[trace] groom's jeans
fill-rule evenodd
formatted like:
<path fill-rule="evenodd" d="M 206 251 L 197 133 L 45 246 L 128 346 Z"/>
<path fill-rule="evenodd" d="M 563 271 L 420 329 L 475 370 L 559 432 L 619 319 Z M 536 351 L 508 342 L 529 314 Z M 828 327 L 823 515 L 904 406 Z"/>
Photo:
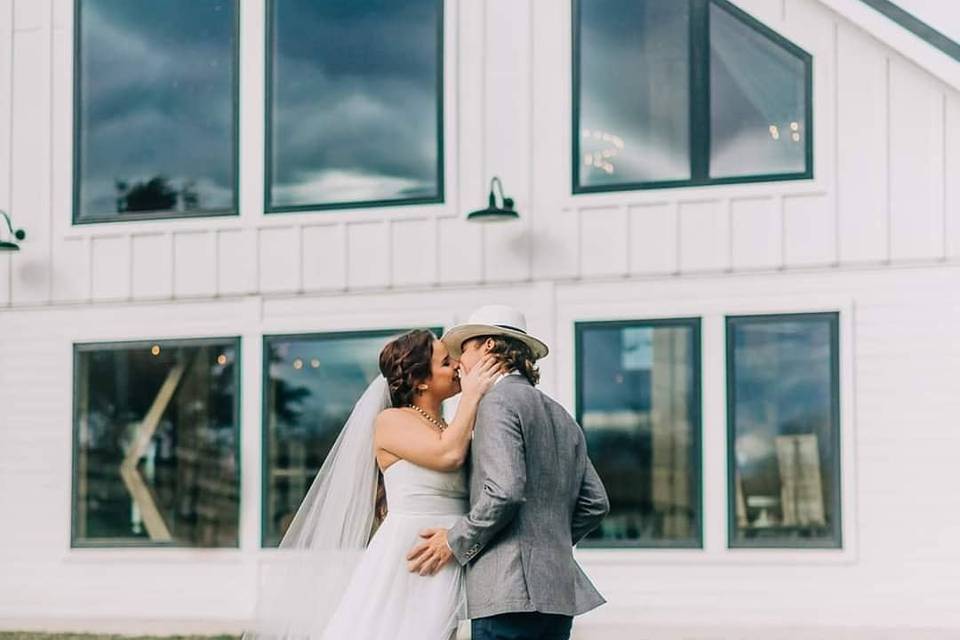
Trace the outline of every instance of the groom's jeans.
<path fill-rule="evenodd" d="M 569 616 L 546 614 L 535 612 L 517 612 L 476 619 L 472 619 L 472 640 L 569 640 L 573 619 Z"/>

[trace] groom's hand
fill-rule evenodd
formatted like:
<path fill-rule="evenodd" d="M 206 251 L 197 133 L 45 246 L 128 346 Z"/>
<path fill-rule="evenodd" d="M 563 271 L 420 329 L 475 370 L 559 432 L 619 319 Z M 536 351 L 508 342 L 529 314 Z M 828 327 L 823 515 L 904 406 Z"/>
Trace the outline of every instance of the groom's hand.
<path fill-rule="evenodd" d="M 425 529 L 418 534 L 425 539 L 417 545 L 407 554 L 408 566 L 409 571 L 418 573 L 422 576 L 435 575 L 452 557 L 452 552 L 447 541 L 447 529 Z"/>

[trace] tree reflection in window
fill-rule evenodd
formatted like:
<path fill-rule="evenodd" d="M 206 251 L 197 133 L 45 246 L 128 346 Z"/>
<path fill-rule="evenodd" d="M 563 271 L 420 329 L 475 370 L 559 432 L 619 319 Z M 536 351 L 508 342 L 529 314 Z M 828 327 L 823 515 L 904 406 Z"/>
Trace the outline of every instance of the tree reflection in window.
<path fill-rule="evenodd" d="M 274 546 L 278 544 L 337 437 L 355 403 L 369 384 L 379 373 L 378 362 L 380 349 L 400 330 L 385 330 L 356 333 L 336 333 L 265 337 L 264 344 L 263 503 L 263 547 Z M 438 336 L 441 329 L 433 329 Z"/>

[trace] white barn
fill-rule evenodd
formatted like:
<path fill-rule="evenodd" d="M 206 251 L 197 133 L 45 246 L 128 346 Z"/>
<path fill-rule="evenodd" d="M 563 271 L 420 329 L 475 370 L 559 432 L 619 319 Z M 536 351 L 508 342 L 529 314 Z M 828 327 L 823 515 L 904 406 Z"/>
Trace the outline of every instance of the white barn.
<path fill-rule="evenodd" d="M 576 554 L 609 602 L 576 622 L 578 638 L 960 638 L 960 466 L 954 458 L 960 451 L 960 46 L 884 0 L 549 0 L 417 1 L 438 18 L 437 30 L 381 2 L 411 38 L 387 30 L 372 11 L 344 19 L 342 46 L 378 49 L 312 68 L 319 79 L 307 88 L 310 56 L 327 55 L 325 35 L 296 40 L 310 22 L 306 3 L 289 0 L 204 0 L 206 27 L 142 15 L 140 25 L 169 50 L 158 62 L 115 0 L 0 0 L 0 207 L 27 237 L 0 236 L 21 249 L 0 253 L 0 629 L 72 629 L 151 633 L 238 631 L 253 614 L 259 559 L 269 553 L 323 446 L 318 419 L 334 417 L 375 364 L 374 350 L 392 330 L 453 325 L 482 303 L 516 305 L 553 350 L 542 364 L 542 387 L 581 419 L 615 505 L 609 524 Z M 467 221 L 466 214 L 485 205 L 492 176 L 499 176 L 520 217 L 503 225 Z M 355 376 L 342 392 L 317 376 L 349 367 Z M 131 95 L 154 111 L 137 112 L 116 97 Z M 194 163 L 180 174 L 169 168 L 178 157 Z"/>

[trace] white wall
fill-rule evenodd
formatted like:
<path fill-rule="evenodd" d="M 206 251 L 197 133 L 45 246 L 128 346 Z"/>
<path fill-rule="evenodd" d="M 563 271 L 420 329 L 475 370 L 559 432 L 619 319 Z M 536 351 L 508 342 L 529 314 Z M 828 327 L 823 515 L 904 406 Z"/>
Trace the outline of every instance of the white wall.
<path fill-rule="evenodd" d="M 235 217 L 70 226 L 72 110 L 72 0 L 0 0 L 0 203 L 29 234 L 21 252 L 0 261 L 0 628 L 94 618 L 99 629 L 126 619 L 159 619 L 193 628 L 233 628 L 252 611 L 259 520 L 260 335 L 274 332 L 449 324 L 482 302 L 503 301 L 525 309 L 532 329 L 556 347 L 544 366 L 544 387 L 572 409 L 574 320 L 698 315 L 704 318 L 704 551 L 582 551 L 580 557 L 611 603 L 581 621 L 586 626 L 631 625 L 623 637 L 681 621 L 702 626 L 803 626 L 948 627 L 960 635 L 960 513 L 955 507 L 958 396 L 955 385 L 960 366 L 960 93 L 813 0 L 740 0 L 736 3 L 815 55 L 815 180 L 807 181 L 570 196 L 569 2 L 553 0 L 448 1 L 446 54 L 447 202 L 441 205 L 262 216 L 263 1 L 242 0 L 241 213 Z M 71 342 L 239 334 L 243 339 L 243 499 L 240 550 L 70 550 Z M 840 310 L 845 549 L 837 551 L 726 550 L 723 317 L 725 313 Z M 498 173 L 521 211 L 521 223 L 485 228 L 466 224 L 461 214 L 485 203 L 487 181 Z"/>
<path fill-rule="evenodd" d="M 71 226 L 72 62 L 72 0 L 0 0 L 0 203 L 30 235 L 19 255 L 0 257 L 0 306 L 309 292 L 330 294 L 343 291 L 617 276 L 649 276 L 944 261 L 960 259 L 960 180 L 947 178 L 960 172 L 960 94 L 813 0 L 738 0 L 739 4 L 814 55 L 815 180 L 807 181 L 570 196 L 569 3 L 551 0 L 448 2 L 446 57 L 447 200 L 446 204 L 263 216 L 263 1 L 242 2 L 241 214 L 237 217 Z M 498 173 L 523 214 L 521 223 L 481 229 L 462 221 L 462 214 L 485 203 L 487 181 Z"/>
<path fill-rule="evenodd" d="M 703 318 L 704 550 L 582 550 L 579 557 L 610 603 L 580 621 L 584 631 L 622 622 L 636 629 L 679 624 L 710 626 L 935 626 L 960 630 L 960 546 L 960 512 L 953 508 L 960 469 L 954 462 L 960 435 L 954 427 L 960 404 L 954 381 L 960 376 L 960 343 L 953 337 L 960 322 L 960 268 L 897 269 L 867 268 L 842 274 L 820 269 L 781 275 L 702 276 L 665 281 L 535 284 L 438 292 L 426 299 L 421 293 L 347 294 L 337 297 L 279 296 L 270 300 L 166 302 L 14 310 L 0 315 L 0 400 L 5 412 L 0 438 L 0 567 L 0 627 L 64 623 L 64 618 L 91 620 L 98 626 L 134 618 L 233 630 L 252 611 L 259 535 L 258 467 L 260 440 L 260 336 L 264 333 L 444 324 L 456 321 L 474 304 L 497 299 L 526 308 L 533 329 L 556 348 L 544 364 L 546 389 L 572 410 L 573 322 L 577 320 L 697 315 Z M 69 549 L 72 343 L 76 341 L 220 335 L 243 336 L 242 512 L 240 550 L 130 549 Z M 726 314 L 835 310 L 841 313 L 841 381 L 844 550 L 726 549 L 723 319 Z"/>

